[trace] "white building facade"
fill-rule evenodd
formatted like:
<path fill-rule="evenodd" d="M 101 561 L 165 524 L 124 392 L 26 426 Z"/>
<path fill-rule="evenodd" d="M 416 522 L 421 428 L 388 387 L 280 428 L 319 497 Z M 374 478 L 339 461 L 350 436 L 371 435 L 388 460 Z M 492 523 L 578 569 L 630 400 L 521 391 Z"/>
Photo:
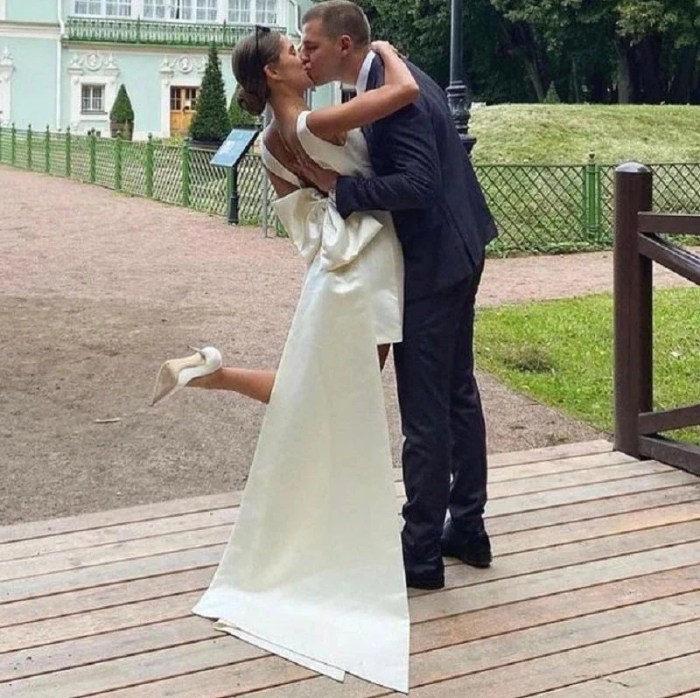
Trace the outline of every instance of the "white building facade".
<path fill-rule="evenodd" d="M 109 136 L 109 112 L 121 84 L 128 90 L 135 114 L 134 139 L 145 139 L 149 133 L 162 139 L 185 133 L 194 112 L 210 45 L 214 43 L 219 51 L 228 100 L 236 87 L 230 66 L 230 51 L 238 39 L 252 32 L 256 23 L 274 27 L 296 41 L 300 38 L 300 19 L 311 0 L 0 0 L 0 125 L 14 124 L 19 128 L 66 130 L 82 135 L 92 130 L 103 136 Z M 326 86 L 311 92 L 312 108 L 339 100 L 338 86 Z"/>

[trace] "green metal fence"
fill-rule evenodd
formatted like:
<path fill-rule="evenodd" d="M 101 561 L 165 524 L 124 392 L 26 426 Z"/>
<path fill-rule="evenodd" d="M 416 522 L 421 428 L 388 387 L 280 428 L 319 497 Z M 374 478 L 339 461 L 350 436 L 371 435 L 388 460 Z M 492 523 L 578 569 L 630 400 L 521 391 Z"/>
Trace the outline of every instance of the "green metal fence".
<path fill-rule="evenodd" d="M 46 131 L 21 130 L 3 126 L 0 130 L 0 163 L 101 185 L 120 191 L 223 216 L 227 215 L 232 183 L 231 171 L 210 165 L 212 152 L 193 148 L 186 142 L 179 146 L 158 143 L 153 140 L 134 142 Z M 491 254 L 503 255 L 608 249 L 612 242 L 614 165 L 601 165 L 591 156 L 585 165 L 481 165 L 476 168 L 490 207 L 498 223 L 500 236 L 491 247 Z M 653 164 L 655 208 L 668 212 L 696 212 L 700 207 L 700 163 Z M 266 215 L 269 228 L 282 232 L 271 205 L 274 197 L 272 186 L 265 186 L 264 170 L 258 156 L 249 153 L 238 167 L 239 220 L 243 224 L 260 225 Z"/>
<path fill-rule="evenodd" d="M 212 152 L 195 148 L 185 142 L 179 146 L 157 143 L 152 140 L 137 142 L 101 138 L 94 135 L 76 136 L 67 131 L 63 133 L 39 132 L 0 126 L 0 163 L 95 184 L 132 194 L 219 215 L 227 215 L 233 174 L 229 170 L 211 165 Z M 273 201 L 271 187 L 263 187 L 264 172 L 258 156 L 249 153 L 238 167 L 239 219 L 242 224 L 259 225 L 263 218 L 263 190 L 268 189 L 269 224 L 274 227 L 278 224 L 270 205 Z"/>

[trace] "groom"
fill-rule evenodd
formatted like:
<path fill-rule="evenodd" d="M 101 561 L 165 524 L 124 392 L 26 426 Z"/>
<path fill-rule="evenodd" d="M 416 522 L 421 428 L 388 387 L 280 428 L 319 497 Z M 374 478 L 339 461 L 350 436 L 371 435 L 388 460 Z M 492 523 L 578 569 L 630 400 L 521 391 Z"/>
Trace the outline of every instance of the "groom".
<path fill-rule="evenodd" d="M 403 342 L 393 346 L 404 442 L 403 471 L 406 494 L 402 540 L 407 585 L 433 590 L 444 587 L 443 554 L 477 567 L 489 567 L 491 560 L 490 542 L 483 523 L 487 478 L 485 428 L 479 394 L 473 371 L 473 335 L 475 298 L 484 264 L 485 246 L 498 234 L 470 162 L 466 156 L 440 87 L 422 71 L 409 64 L 422 93 L 416 103 L 363 129 L 375 175 L 372 179 L 342 176 L 332 172 L 315 170 L 315 184 L 333 199 L 344 218 L 356 211 L 391 210 L 405 259 L 405 302 Z M 327 0 L 314 6 L 304 14 L 301 59 L 315 85 L 335 80 L 355 84 L 358 94 L 383 85 L 383 63 L 370 49 L 370 26 L 361 8 L 347 0 Z"/>

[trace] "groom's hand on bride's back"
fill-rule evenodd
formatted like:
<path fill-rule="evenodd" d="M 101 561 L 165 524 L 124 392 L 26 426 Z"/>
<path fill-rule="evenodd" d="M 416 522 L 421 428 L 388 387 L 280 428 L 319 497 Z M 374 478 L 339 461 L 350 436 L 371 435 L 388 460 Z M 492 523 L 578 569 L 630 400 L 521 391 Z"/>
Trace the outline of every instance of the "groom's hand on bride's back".
<path fill-rule="evenodd" d="M 302 178 L 316 187 L 320 191 L 327 194 L 335 188 L 339 173 L 333 170 L 323 168 L 313 161 L 309 160 L 304 165 L 300 166 Z"/>
<path fill-rule="evenodd" d="M 319 165 L 305 152 L 297 136 L 289 140 L 285 140 L 285 146 L 294 158 L 295 166 L 295 173 L 303 180 L 310 185 L 315 187 L 326 195 L 330 190 L 335 188 L 335 184 L 339 174 L 332 170 L 323 168 Z"/>

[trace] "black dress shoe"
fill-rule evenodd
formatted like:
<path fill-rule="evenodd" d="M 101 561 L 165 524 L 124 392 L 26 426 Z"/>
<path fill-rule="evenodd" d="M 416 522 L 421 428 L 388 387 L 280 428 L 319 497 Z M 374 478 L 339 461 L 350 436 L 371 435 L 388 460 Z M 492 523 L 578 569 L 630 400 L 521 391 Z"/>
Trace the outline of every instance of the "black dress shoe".
<path fill-rule="evenodd" d="M 479 568 L 488 568 L 492 561 L 492 555 L 490 542 L 488 534 L 482 529 L 473 531 L 459 532 L 449 520 L 445 525 L 441 542 L 443 556 L 457 558 L 466 564 Z"/>
<path fill-rule="evenodd" d="M 444 569 L 439 569 L 429 572 L 415 572 L 405 569 L 407 587 L 428 590 L 434 590 L 444 588 L 445 584 L 444 579 Z"/>

